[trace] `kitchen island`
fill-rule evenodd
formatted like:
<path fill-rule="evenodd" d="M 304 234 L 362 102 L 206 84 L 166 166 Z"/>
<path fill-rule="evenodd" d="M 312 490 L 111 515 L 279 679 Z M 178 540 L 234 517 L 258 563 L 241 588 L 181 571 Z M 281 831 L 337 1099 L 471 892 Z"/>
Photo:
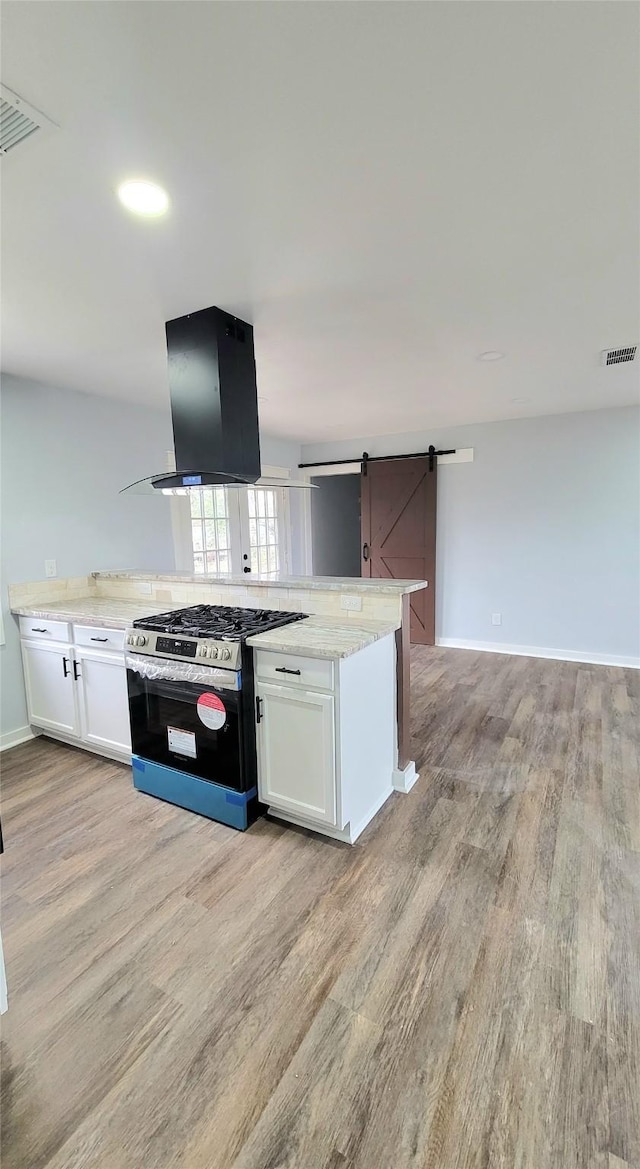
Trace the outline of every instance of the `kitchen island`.
<path fill-rule="evenodd" d="M 284 776 L 284 760 L 297 758 L 295 748 L 278 758 L 258 725 L 258 745 L 264 782 L 261 797 L 277 814 L 318 828 L 318 814 L 332 834 L 352 841 L 391 789 L 408 791 L 417 777 L 408 749 L 409 704 L 408 594 L 426 586 L 426 582 L 348 578 L 237 579 L 178 574 L 116 572 L 10 586 L 11 607 L 20 619 L 30 720 L 34 728 L 120 759 L 128 756 L 122 631 L 134 620 L 183 605 L 208 604 L 302 612 L 308 617 L 248 639 L 255 653 L 257 694 L 270 706 L 272 726 L 280 721 L 279 743 L 287 726 L 296 731 L 299 762 L 316 758 L 305 746 L 312 740 L 337 761 L 331 778 L 325 767 L 306 768 L 311 804 L 305 796 L 301 803 L 320 812 L 299 815 L 285 792 L 275 790 L 273 775 Z M 349 796 L 356 775 L 368 776 L 359 800 Z M 109 679 L 107 704 L 101 700 L 99 684 Z M 68 695 L 58 679 L 60 663 Z M 301 659 L 292 666 L 282 658 Z"/>

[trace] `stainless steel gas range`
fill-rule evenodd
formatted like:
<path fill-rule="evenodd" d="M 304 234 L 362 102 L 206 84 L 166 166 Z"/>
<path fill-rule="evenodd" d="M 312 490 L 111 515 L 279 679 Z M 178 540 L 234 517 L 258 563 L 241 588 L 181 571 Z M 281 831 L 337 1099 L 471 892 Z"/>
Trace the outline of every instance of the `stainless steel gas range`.
<path fill-rule="evenodd" d="M 306 614 L 208 605 L 199 605 L 136 620 L 125 636 L 134 786 L 139 790 L 240 829 L 247 828 L 258 812 L 253 671 L 252 654 L 245 641 L 249 636 L 303 618 Z"/>

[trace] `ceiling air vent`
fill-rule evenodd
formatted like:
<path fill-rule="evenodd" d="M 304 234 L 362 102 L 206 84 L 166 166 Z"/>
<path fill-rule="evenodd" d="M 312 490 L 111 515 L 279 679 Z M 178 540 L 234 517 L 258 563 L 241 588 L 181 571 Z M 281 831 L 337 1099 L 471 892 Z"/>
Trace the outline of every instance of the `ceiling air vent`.
<path fill-rule="evenodd" d="M 623 363 L 632 362 L 636 357 L 637 345 L 613 349 L 609 349 L 601 351 L 601 361 L 602 365 L 607 366 Z"/>
<path fill-rule="evenodd" d="M 50 131 L 55 128 L 55 124 L 43 114 L 5 86 L 0 84 L 0 156 L 5 156 L 35 136 L 40 137 L 43 131 Z"/>

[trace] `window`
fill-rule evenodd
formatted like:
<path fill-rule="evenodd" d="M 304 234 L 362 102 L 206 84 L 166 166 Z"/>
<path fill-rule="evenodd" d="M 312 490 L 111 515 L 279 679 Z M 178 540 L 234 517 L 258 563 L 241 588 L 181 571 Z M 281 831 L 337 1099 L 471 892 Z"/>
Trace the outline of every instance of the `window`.
<path fill-rule="evenodd" d="M 225 487 L 210 487 L 190 490 L 191 534 L 193 553 L 194 573 L 214 573 L 218 575 L 231 575 L 232 569 L 231 540 L 231 530 L 228 493 Z"/>
<path fill-rule="evenodd" d="M 266 487 L 247 488 L 247 502 L 248 506 L 250 562 L 252 572 L 275 578 L 281 570 L 280 555 L 280 522 L 278 504 L 279 489 Z"/>
<path fill-rule="evenodd" d="M 185 549 L 185 556 L 192 560 L 194 573 L 227 576 L 251 573 L 272 578 L 289 570 L 289 503 L 287 489 L 259 485 L 245 488 L 210 487 L 190 488 L 188 501 L 182 507 L 188 506 L 188 536 L 180 519 L 176 538 Z M 180 513 L 186 521 L 186 512 Z"/>

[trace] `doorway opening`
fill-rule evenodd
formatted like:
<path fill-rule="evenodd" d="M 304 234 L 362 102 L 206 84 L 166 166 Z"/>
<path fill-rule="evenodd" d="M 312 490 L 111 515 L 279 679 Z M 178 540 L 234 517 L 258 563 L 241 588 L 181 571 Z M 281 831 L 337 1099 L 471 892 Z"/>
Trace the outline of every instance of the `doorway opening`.
<path fill-rule="evenodd" d="M 320 475 L 310 481 L 320 489 L 311 493 L 312 573 L 316 576 L 361 577 L 361 478 L 359 474 Z"/>

